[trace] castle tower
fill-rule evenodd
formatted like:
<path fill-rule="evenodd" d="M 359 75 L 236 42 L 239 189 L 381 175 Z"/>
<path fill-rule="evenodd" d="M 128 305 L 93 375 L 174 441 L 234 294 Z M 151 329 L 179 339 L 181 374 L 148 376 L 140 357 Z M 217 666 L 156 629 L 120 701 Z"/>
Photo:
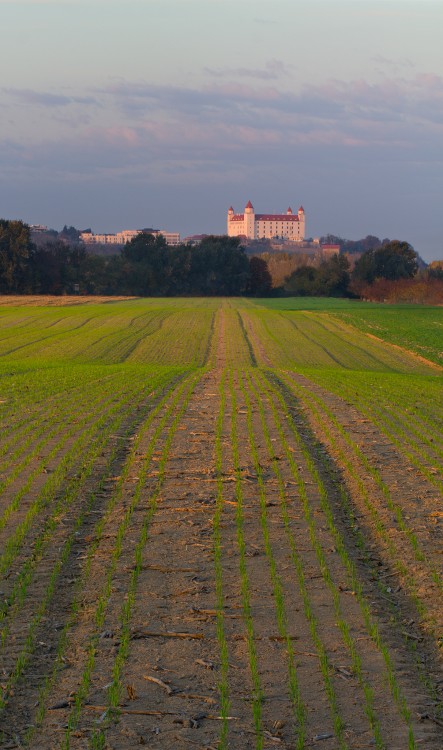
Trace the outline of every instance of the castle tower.
<path fill-rule="evenodd" d="M 302 205 L 298 210 L 299 224 L 299 238 L 300 240 L 304 240 L 305 236 L 305 213 Z"/>
<path fill-rule="evenodd" d="M 232 227 L 231 222 L 232 218 L 234 215 L 234 210 L 232 206 L 228 209 L 227 222 L 227 232 L 228 236 L 231 236 Z"/>
<path fill-rule="evenodd" d="M 251 201 L 248 201 L 244 213 L 244 233 L 248 239 L 255 239 L 255 213 Z"/>

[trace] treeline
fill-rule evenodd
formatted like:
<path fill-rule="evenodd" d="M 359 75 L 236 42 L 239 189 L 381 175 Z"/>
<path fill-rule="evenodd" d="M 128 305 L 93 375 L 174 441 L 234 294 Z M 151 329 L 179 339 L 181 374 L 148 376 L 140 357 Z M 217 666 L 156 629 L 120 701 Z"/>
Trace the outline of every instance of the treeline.
<path fill-rule="evenodd" d="M 326 245 L 331 244 L 340 246 L 340 253 L 345 253 L 350 255 L 357 254 L 361 254 L 378 249 L 392 240 L 388 239 L 390 238 L 381 239 L 373 235 L 368 235 L 364 238 L 353 240 L 347 239 L 331 234 L 320 237 L 320 245 Z"/>
<path fill-rule="evenodd" d="M 440 304 L 443 300 L 443 270 L 437 262 L 426 268 L 412 247 L 406 242 L 387 240 L 384 244 L 374 243 L 372 248 L 363 253 L 351 264 L 347 255 L 336 255 L 316 265 L 308 264 L 302 265 L 289 275 L 283 285 L 284 292 L 296 296 L 318 296 L 351 297 L 377 301 L 402 302 L 422 302 L 432 304 Z"/>
<path fill-rule="evenodd" d="M 0 220 L 0 294 L 71 294 L 157 296 L 178 295 L 209 296 L 265 295 L 270 293 L 272 282 L 265 262 L 260 259 L 247 257 L 238 238 L 208 236 L 198 246 L 181 245 L 174 247 L 168 246 L 163 237 L 145 233 L 139 234 L 116 255 L 107 257 L 88 253 L 82 244 L 70 245 L 60 241 L 48 242 L 37 245 L 32 242 L 28 226 L 19 221 Z"/>
<path fill-rule="evenodd" d="M 336 254 L 316 266 L 308 265 L 301 266 L 288 277 L 284 285 L 284 290 L 296 296 L 348 296 L 359 297 L 363 288 L 366 289 L 377 280 L 384 279 L 392 281 L 405 278 L 413 278 L 418 272 L 418 256 L 408 242 L 388 241 L 383 245 L 374 247 L 361 255 L 353 265 L 352 270 L 350 262 L 347 256 L 343 254 Z"/>
<path fill-rule="evenodd" d="M 114 256 L 104 256 L 88 253 L 84 246 L 57 240 L 36 245 L 32 242 L 29 227 L 20 221 L 0 220 L 0 294 L 43 294 L 54 295 L 73 294 L 155 296 L 263 296 L 277 295 L 349 297 L 393 301 L 428 301 L 436 304 L 443 301 L 443 270 L 438 264 L 422 270 L 417 254 L 407 242 L 387 241 L 383 244 L 373 242 L 373 247 L 359 256 L 351 255 L 352 265 L 347 254 L 338 254 L 314 264 L 305 261 L 277 287 L 273 283 L 266 259 L 247 255 L 238 238 L 223 236 L 208 236 L 196 247 L 184 244 L 174 247 L 168 246 L 161 235 L 141 233 Z"/>
<path fill-rule="evenodd" d="M 432 269 L 428 269 L 427 271 L 418 273 L 416 277 L 408 279 L 401 279 L 394 281 L 383 279 L 379 279 L 367 286 L 360 289 L 360 298 L 370 301 L 378 302 L 397 303 L 410 303 L 434 305 L 443 305 L 443 276 L 439 278 L 432 273 Z"/>
<path fill-rule="evenodd" d="M 293 296 L 312 296 L 343 297 L 354 296 L 350 290 L 351 277 L 350 272 L 350 264 L 346 256 L 334 254 L 331 258 L 324 260 L 317 265 L 307 264 L 301 266 L 288 276 L 283 285 L 283 292 Z"/>

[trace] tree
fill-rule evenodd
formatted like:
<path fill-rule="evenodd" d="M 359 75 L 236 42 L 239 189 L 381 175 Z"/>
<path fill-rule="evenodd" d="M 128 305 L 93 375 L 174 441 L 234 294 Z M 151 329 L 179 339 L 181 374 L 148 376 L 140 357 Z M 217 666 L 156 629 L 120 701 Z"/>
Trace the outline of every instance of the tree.
<path fill-rule="evenodd" d="M 150 263 L 158 257 L 158 251 L 163 251 L 167 246 L 166 241 L 163 235 L 156 235 L 146 232 L 142 232 L 137 235 L 128 243 L 123 247 L 122 254 L 124 258 L 132 262 L 146 262 Z"/>
<path fill-rule="evenodd" d="M 34 246 L 31 241 L 29 226 L 20 221 L 13 221 L 0 219 L 0 293 L 22 293 L 30 291 L 30 284 L 29 263 L 34 251 Z"/>
<path fill-rule="evenodd" d="M 35 293 L 60 295 L 76 293 L 78 287 L 83 291 L 90 293 L 100 293 L 103 286 L 107 284 L 106 273 L 107 269 L 105 259 L 90 255 L 86 252 L 85 248 L 79 245 L 67 245 L 64 241 L 59 240 L 55 242 L 48 242 L 36 248 L 30 263 L 30 269 L 32 276 L 32 289 Z"/>
<path fill-rule="evenodd" d="M 211 235 L 203 239 L 201 243 L 191 250 L 189 276 L 192 293 L 211 296 L 216 295 L 238 296 L 246 293 L 249 281 L 249 264 L 248 259 L 238 237 L 218 236 Z"/>
<path fill-rule="evenodd" d="M 443 261 L 434 261 L 429 264 L 427 271 L 427 276 L 432 279 L 443 280 Z"/>
<path fill-rule="evenodd" d="M 330 258 L 322 263 L 317 267 L 305 265 L 293 272 L 288 278 L 284 287 L 286 291 L 297 296 L 324 296 L 333 297 L 348 296 L 349 293 L 348 288 L 350 279 L 349 272 L 349 260 L 344 256 L 335 254 Z"/>
<path fill-rule="evenodd" d="M 394 240 L 384 243 L 380 248 L 372 249 L 362 255 L 360 259 L 356 263 L 353 274 L 353 279 L 361 282 L 372 283 L 377 279 L 395 280 L 405 278 L 410 278 L 414 277 L 418 269 L 417 254 L 409 243 L 402 241 Z"/>
<path fill-rule="evenodd" d="M 350 281 L 349 269 L 350 265 L 347 256 L 335 254 L 329 259 L 321 264 L 318 269 L 318 285 L 321 291 L 321 295 L 337 297 L 348 295 L 348 289 Z"/>
<path fill-rule="evenodd" d="M 367 235 L 364 239 L 360 240 L 359 243 L 363 252 L 366 252 L 370 250 L 374 250 L 379 248 L 383 244 L 378 237 L 371 235 Z M 384 240 L 383 243 L 389 242 L 389 240 Z"/>
<path fill-rule="evenodd" d="M 121 259 L 121 276 L 122 292 L 143 295 L 238 295 L 246 293 L 250 275 L 248 260 L 238 238 L 223 236 L 207 236 L 196 246 L 182 245 L 175 247 L 168 246 L 162 236 L 154 236 L 148 233 L 141 233 L 123 248 Z"/>
<path fill-rule="evenodd" d="M 248 288 L 248 293 L 257 296 L 265 296 L 269 294 L 272 288 L 272 278 L 266 260 L 256 256 L 252 256 L 249 261 L 250 278 Z"/>
<path fill-rule="evenodd" d="M 304 265 L 295 270 L 288 278 L 284 285 L 285 291 L 295 296 L 319 296 L 318 277 L 318 269 L 313 266 Z"/>
<path fill-rule="evenodd" d="M 67 292 L 66 273 L 66 268 L 68 248 L 63 242 L 59 241 L 52 243 L 45 243 L 44 245 L 38 246 L 32 260 L 33 292 L 40 294 L 52 294 L 59 295 Z"/>
<path fill-rule="evenodd" d="M 59 239 L 69 243 L 75 244 L 79 242 L 80 236 L 80 230 L 78 230 L 72 226 L 67 227 L 66 223 L 63 228 L 59 234 Z"/>
<path fill-rule="evenodd" d="M 123 276 L 122 280 L 126 292 L 130 294 L 147 295 L 160 295 L 165 294 L 165 287 L 168 274 L 169 260 L 169 250 L 165 238 L 161 235 L 154 235 L 150 233 L 141 232 L 123 247 L 122 254 L 123 263 L 122 272 Z"/>

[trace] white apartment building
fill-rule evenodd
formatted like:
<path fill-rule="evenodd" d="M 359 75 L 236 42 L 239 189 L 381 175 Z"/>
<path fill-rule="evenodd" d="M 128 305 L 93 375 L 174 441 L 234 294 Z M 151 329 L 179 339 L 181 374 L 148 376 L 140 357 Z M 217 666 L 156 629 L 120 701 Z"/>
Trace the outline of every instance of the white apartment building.
<path fill-rule="evenodd" d="M 32 224 L 28 226 L 32 233 L 44 233 L 48 231 L 48 227 L 46 225 L 36 224 Z"/>
<path fill-rule="evenodd" d="M 165 238 L 167 244 L 170 245 L 175 246 L 180 244 L 180 233 L 168 232 L 164 230 L 124 230 L 114 234 L 95 234 L 91 232 L 82 232 L 80 235 L 80 239 L 87 245 L 97 244 L 104 245 L 124 245 L 131 241 L 136 236 L 144 231 L 154 235 L 154 236 L 161 235 Z"/>
<path fill-rule="evenodd" d="M 298 242 L 303 241 L 305 236 L 305 213 L 302 205 L 296 214 L 293 214 L 292 209 L 288 208 L 285 214 L 255 214 L 251 201 L 248 201 L 243 213 L 239 214 L 235 214 L 233 207 L 229 207 L 227 219 L 227 230 L 228 236 L 243 236 L 249 239 L 268 239 L 279 238 L 291 240 Z"/>

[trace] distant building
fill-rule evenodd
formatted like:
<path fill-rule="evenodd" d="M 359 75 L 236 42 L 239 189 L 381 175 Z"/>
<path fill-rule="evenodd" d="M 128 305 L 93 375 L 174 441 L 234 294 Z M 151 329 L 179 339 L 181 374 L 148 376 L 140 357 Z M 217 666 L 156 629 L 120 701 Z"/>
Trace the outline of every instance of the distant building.
<path fill-rule="evenodd" d="M 189 245 L 197 245 L 201 243 L 205 238 L 209 236 L 210 235 L 204 234 L 194 234 L 196 235 L 191 235 L 186 237 L 183 239 L 183 243 Z"/>
<path fill-rule="evenodd" d="M 179 233 L 171 232 L 167 232 L 163 230 L 159 230 L 158 232 L 154 232 L 154 234 L 158 234 L 162 235 L 165 239 L 167 244 L 170 246 L 176 246 L 180 244 L 180 235 Z"/>
<path fill-rule="evenodd" d="M 149 233 L 155 235 L 162 235 L 168 245 L 180 245 L 180 233 L 168 232 L 164 230 L 144 229 L 142 230 L 126 230 L 113 234 L 95 234 L 91 232 L 81 232 L 80 239 L 84 244 L 89 245 L 97 244 L 102 245 L 113 245 L 122 246 L 126 244 L 139 234 L 143 232 Z"/>
<path fill-rule="evenodd" d="M 29 225 L 31 232 L 40 234 L 48 231 L 48 227 L 44 225 L 38 224 L 33 224 Z"/>
<path fill-rule="evenodd" d="M 288 208 L 285 214 L 256 214 L 251 202 L 249 200 L 242 214 L 235 214 L 234 210 L 231 206 L 228 211 L 227 222 L 227 232 L 229 236 L 242 236 L 248 239 L 271 239 L 278 238 L 290 240 L 297 242 L 303 241 L 305 236 L 305 213 L 302 205 L 296 214 L 293 214 L 292 209 Z"/>
<path fill-rule="evenodd" d="M 325 254 L 329 256 L 336 254 L 339 255 L 340 253 L 340 245 L 336 244 L 322 244 L 324 245 L 320 245 L 321 249 L 321 251 Z"/>

